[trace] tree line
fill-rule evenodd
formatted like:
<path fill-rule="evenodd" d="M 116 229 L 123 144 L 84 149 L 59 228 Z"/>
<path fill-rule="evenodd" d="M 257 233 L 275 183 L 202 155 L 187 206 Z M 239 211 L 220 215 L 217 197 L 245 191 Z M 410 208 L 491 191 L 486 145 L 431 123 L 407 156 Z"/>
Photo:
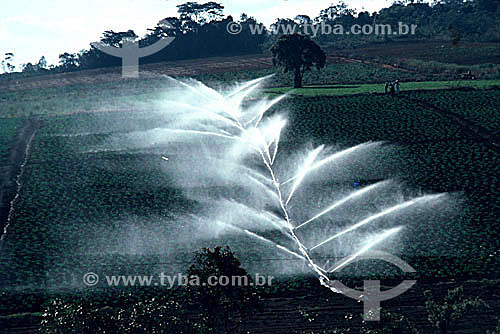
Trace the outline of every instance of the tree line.
<path fill-rule="evenodd" d="M 430 3 L 419 0 L 397 0 L 389 7 L 374 13 L 354 10 L 341 0 L 320 11 L 319 15 L 314 18 L 304 15 L 298 15 L 294 18 L 278 18 L 269 30 L 255 18 L 242 13 L 239 19 L 223 15 L 224 6 L 216 2 L 199 3 L 195 2 L 188 2 L 178 6 L 178 16 L 165 18 L 149 29 L 145 36 L 140 37 L 132 30 L 117 32 L 111 30 L 103 32 L 100 43 L 116 47 L 120 47 L 124 38 L 136 39 L 141 47 L 148 46 L 165 37 L 175 37 L 174 41 L 161 51 L 141 59 L 141 63 L 147 63 L 218 56 L 230 56 L 261 53 L 269 50 L 282 34 L 277 28 L 284 25 L 296 27 L 299 31 L 304 25 L 323 24 L 348 26 L 361 25 L 388 24 L 395 27 L 400 22 L 419 25 L 416 35 L 395 36 L 388 35 L 339 35 L 324 33 L 320 30 L 313 40 L 323 46 L 340 49 L 356 47 L 375 42 L 390 42 L 396 40 L 448 40 L 456 44 L 462 41 L 483 41 L 496 42 L 500 41 L 500 0 L 435 0 Z M 26 73 L 63 72 L 117 66 L 121 66 L 121 59 L 104 53 L 92 46 L 75 54 L 66 52 L 60 55 L 58 64 L 48 66 L 43 56 L 38 63 L 23 64 L 21 70 Z M 5 54 L 1 65 L 5 73 L 16 71 L 13 62 L 14 54 L 10 52 Z M 240 34 L 230 34 L 226 27 L 232 22 L 240 23 L 242 29 Z M 262 34 L 254 34 L 249 27 L 260 26 Z"/>

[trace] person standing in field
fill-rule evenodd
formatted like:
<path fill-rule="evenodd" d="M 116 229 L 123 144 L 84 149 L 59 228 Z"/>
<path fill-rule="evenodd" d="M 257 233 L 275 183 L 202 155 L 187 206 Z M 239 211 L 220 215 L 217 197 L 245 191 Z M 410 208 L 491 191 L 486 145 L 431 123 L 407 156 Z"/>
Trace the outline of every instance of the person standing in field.
<path fill-rule="evenodd" d="M 399 95 L 400 91 L 400 85 L 399 80 L 396 80 L 395 85 L 395 89 L 396 95 Z"/>
<path fill-rule="evenodd" d="M 388 94 L 389 88 L 389 84 L 387 81 L 385 84 L 385 94 Z"/>

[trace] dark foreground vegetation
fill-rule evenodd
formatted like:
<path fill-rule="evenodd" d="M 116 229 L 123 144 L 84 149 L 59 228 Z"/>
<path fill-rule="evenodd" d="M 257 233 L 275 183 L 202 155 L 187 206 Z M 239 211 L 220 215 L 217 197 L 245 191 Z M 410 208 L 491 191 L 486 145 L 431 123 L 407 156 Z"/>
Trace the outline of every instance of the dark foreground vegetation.
<path fill-rule="evenodd" d="M 3 301 L 10 297 L 10 303 L 24 304 L 23 313 L 4 315 L 6 303 L 0 304 L 0 327 L 8 334 L 11 328 L 22 328 L 29 333 L 38 328 L 40 333 L 270 333 L 362 333 L 366 334 L 399 333 L 403 334 L 432 333 L 450 334 L 455 333 L 499 333 L 500 323 L 495 327 L 498 317 L 498 281 L 471 281 L 463 283 L 453 282 L 446 284 L 434 282 L 423 282 L 396 302 L 384 303 L 380 322 L 363 322 L 360 306 L 341 295 L 331 293 L 326 295 L 314 278 L 297 277 L 278 280 L 273 285 L 264 287 L 234 287 L 182 286 L 171 289 L 138 287 L 122 288 L 118 291 L 105 289 L 59 292 L 51 295 L 42 293 L 2 293 Z M 246 276 L 252 281 L 231 250 L 227 248 L 217 247 L 213 249 L 204 249 L 196 253 L 193 264 L 186 271 L 187 277 L 199 277 L 201 283 L 208 284 L 208 276 Z"/>

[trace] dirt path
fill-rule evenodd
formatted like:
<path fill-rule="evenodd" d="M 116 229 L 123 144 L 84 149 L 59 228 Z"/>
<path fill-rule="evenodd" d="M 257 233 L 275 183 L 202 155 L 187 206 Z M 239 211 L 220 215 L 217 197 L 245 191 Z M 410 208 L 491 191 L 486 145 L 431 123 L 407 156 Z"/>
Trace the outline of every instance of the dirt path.
<path fill-rule="evenodd" d="M 140 74 L 141 78 L 156 77 L 160 75 L 179 76 L 197 76 L 195 75 L 240 71 L 267 69 L 273 67 L 271 56 L 267 55 L 246 55 L 248 56 L 225 57 L 218 57 L 167 62 L 141 65 L 140 70 Z M 122 80 L 120 67 L 114 67 L 79 71 L 75 72 L 58 73 L 14 79 L 6 79 L 0 80 L 0 90 L 15 91 L 29 89 L 38 89 L 50 87 L 59 87 L 68 85 L 83 84 L 89 84 L 103 82 L 112 82 Z M 333 55 L 328 55 L 328 60 L 334 63 L 339 61 L 347 63 L 362 63 L 376 66 L 390 70 L 413 73 L 417 72 L 392 66 L 392 65 Z"/>
<path fill-rule="evenodd" d="M 23 122 L 16 135 L 9 146 L 9 157 L 7 163 L 0 167 L 0 230 L 1 234 L 0 241 L 0 255 L 2 250 L 3 242 L 12 218 L 15 211 L 15 207 L 22 189 L 22 181 L 25 167 L 29 159 L 32 143 L 40 126 L 40 121 L 28 119 Z"/>
<path fill-rule="evenodd" d="M 372 65 L 391 70 L 409 73 L 419 73 L 416 71 L 397 67 L 393 65 L 380 63 L 371 61 L 352 58 L 348 57 L 336 56 L 329 56 L 328 59 L 341 60 L 347 63 L 358 63 Z"/>
<path fill-rule="evenodd" d="M 192 76 L 209 73 L 215 73 L 272 68 L 272 62 L 271 57 L 263 55 L 247 55 L 249 56 L 220 57 L 186 60 L 174 61 L 152 64 L 140 65 L 140 74 L 141 78 L 156 77 L 160 75 L 179 76 Z M 104 82 L 113 82 L 123 80 L 122 76 L 121 67 L 111 67 L 105 68 L 43 75 L 12 79 L 4 79 L 0 80 L 0 90 L 13 91 L 31 89 L 38 89 L 52 87 L 57 87 L 80 84 L 90 84 Z"/>

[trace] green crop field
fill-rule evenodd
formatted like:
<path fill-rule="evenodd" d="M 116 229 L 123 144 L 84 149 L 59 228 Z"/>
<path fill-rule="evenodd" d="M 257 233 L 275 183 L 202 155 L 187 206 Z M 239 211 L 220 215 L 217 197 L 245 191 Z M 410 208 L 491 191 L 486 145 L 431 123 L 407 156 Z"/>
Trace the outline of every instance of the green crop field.
<path fill-rule="evenodd" d="M 303 264 L 292 256 L 287 257 L 267 244 L 237 235 L 209 236 L 203 223 L 196 224 L 201 207 L 178 187 L 162 156 L 170 156 L 171 146 L 160 144 L 146 150 L 132 144 L 130 138 L 162 126 L 166 114 L 161 112 L 171 79 L 159 75 L 153 78 L 107 82 L 92 82 L 0 92 L 1 127 L 0 140 L 0 160 L 7 157 L 7 147 L 23 120 L 32 118 L 41 120 L 23 176 L 23 187 L 3 247 L 1 291 L 17 287 L 30 290 L 41 288 L 52 294 L 50 287 L 81 286 L 83 273 L 93 271 L 101 274 L 140 275 L 166 271 L 170 273 L 184 272 L 191 262 L 193 249 L 229 244 L 249 272 L 295 274 L 287 283 L 270 288 L 272 297 L 293 294 L 304 283 L 303 291 L 316 291 L 321 288 L 308 276 L 297 275 Z M 219 72 L 198 75 L 194 78 L 216 89 L 274 73 L 255 98 L 273 98 L 284 93 L 289 95 L 269 112 L 285 113 L 289 122 L 282 136 L 280 151 L 285 155 L 322 144 L 338 150 L 371 141 L 382 141 L 380 156 L 370 157 L 366 163 L 355 161 L 340 166 L 345 172 L 341 181 L 325 185 L 350 190 L 353 183 L 371 184 L 381 179 L 395 179 L 404 189 L 403 196 L 449 193 L 454 203 L 400 221 L 406 228 L 396 249 L 403 259 L 416 268 L 418 280 L 443 280 L 498 279 L 498 212 L 500 208 L 500 154 L 492 146 L 437 110 L 450 111 L 498 136 L 500 127 L 500 81 L 497 72 L 473 81 L 455 80 L 458 72 L 420 73 L 417 67 L 401 70 L 380 66 L 394 60 L 388 55 L 377 63 L 349 63 L 332 61 L 323 71 L 312 70 L 304 78 L 304 89 L 291 89 L 291 76 L 274 69 Z M 29 299 L 19 294 L 14 305 L 0 304 L 0 313 L 38 311 L 42 302 L 28 293 Z M 365 267 L 365 276 L 401 280 L 401 274 L 394 267 L 377 263 Z M 402 94 L 398 97 L 384 95 L 384 81 L 401 80 Z M 106 289 L 98 298 L 116 302 L 118 289 Z M 377 178 L 365 179 L 366 164 L 376 172 Z M 427 70 L 430 60 L 422 56 L 411 58 L 424 63 Z M 360 283 L 357 277 L 345 277 L 346 282 Z M 263 236 L 279 240 L 272 230 Z M 85 299 L 91 290 L 79 290 Z M 345 276 L 356 276 L 349 270 L 345 270 Z M 200 236 L 191 240 L 187 235 Z M 202 189 L 210 192 L 218 189 Z"/>
<path fill-rule="evenodd" d="M 4 165 L 7 162 L 9 150 L 9 144 L 15 136 L 17 130 L 21 124 L 22 120 L 14 118 L 8 118 L 4 119 L 0 119 L 0 166 Z"/>
<path fill-rule="evenodd" d="M 9 269 L 5 280 L 19 284 L 53 279 L 61 272 L 108 264 L 134 266 L 168 261 L 168 253 L 163 259 L 153 256 L 154 249 L 165 249 L 168 242 L 186 255 L 180 262 L 188 261 L 188 253 L 197 245 L 187 241 L 167 241 L 175 231 L 174 225 L 167 226 L 177 216 L 193 214 L 197 206 L 185 198 L 181 191 L 172 186 L 161 156 L 168 149 L 164 147 L 146 151 L 127 146 L 125 140 L 118 151 L 95 151 L 96 148 L 132 131 L 154 129 L 162 124 L 161 114 L 150 111 L 73 113 L 71 115 L 43 116 L 44 124 L 34 141 L 32 154 L 25 171 L 25 183 L 6 245 L 9 255 Z M 346 147 L 369 141 L 383 141 L 396 145 L 397 153 L 391 157 L 395 170 L 388 177 L 398 178 L 423 193 L 462 192 L 466 199 L 460 216 L 445 221 L 436 213 L 435 219 L 441 222 L 418 227 L 407 241 L 406 254 L 412 254 L 412 261 L 423 275 L 449 277 L 465 275 L 473 268 L 475 277 L 492 277 L 495 273 L 492 254 L 496 251 L 496 236 L 499 231 L 495 216 L 500 202 L 500 156 L 481 142 L 465 133 L 460 126 L 432 110 L 416 104 L 409 99 L 381 95 L 365 94 L 353 96 L 291 96 L 274 109 L 289 111 L 290 124 L 284 137 L 283 149 L 292 151 L 309 143 L 316 142 Z M 478 119 L 479 108 L 461 114 L 482 124 L 487 117 L 498 120 L 497 105 L 499 90 L 480 90 L 468 92 L 439 90 L 410 93 L 413 99 L 422 99 L 458 113 L 459 106 L 480 105 L 489 116 Z M 55 103 L 52 114 L 60 111 L 58 106 L 83 91 L 91 98 L 98 96 L 103 102 L 110 95 L 109 91 L 81 87 L 62 91 L 65 98 Z M 149 244 L 142 245 L 153 250 L 149 258 L 132 247 L 131 235 L 139 232 Z M 259 263 L 258 250 L 262 245 L 245 246 L 244 261 Z M 428 248 L 438 240 L 448 245 L 445 258 L 430 256 L 441 250 Z M 130 96 L 131 105 L 138 105 L 135 93 L 141 86 L 122 90 L 122 96 Z M 412 88 L 442 87 L 450 83 L 414 83 Z M 150 99 L 161 100 L 161 93 L 151 92 Z M 494 83 L 476 82 L 477 87 L 483 87 Z"/>
<path fill-rule="evenodd" d="M 399 144 L 399 176 L 410 184 L 425 191 L 440 192 L 464 191 L 469 201 L 461 220 L 454 221 L 438 226 L 444 230 L 415 238 L 410 244 L 415 247 L 414 252 L 418 253 L 417 249 L 425 249 L 425 244 L 432 244 L 435 237 L 449 231 L 451 239 L 464 240 L 470 237 L 476 240 L 467 246 L 477 245 L 473 251 L 485 254 L 496 252 L 498 228 L 496 213 L 499 209 L 500 156 L 481 142 L 469 136 L 456 124 L 433 111 L 420 106 L 416 106 L 409 101 L 402 99 L 394 99 L 388 96 L 367 96 L 360 96 L 332 98 L 328 97 L 313 98 L 309 97 L 291 98 L 288 102 L 294 119 L 290 137 L 302 142 L 314 137 L 318 141 L 332 144 L 340 142 L 351 145 L 372 140 L 381 140 Z M 457 232 L 457 224 L 462 230 Z M 496 91 L 497 99 L 500 92 Z"/>
<path fill-rule="evenodd" d="M 49 115 L 88 111 L 118 110 L 138 108 L 142 105 L 150 105 L 151 100 L 156 96 L 160 95 L 169 80 L 160 74 L 157 78 L 120 81 L 116 82 L 85 83 L 58 87 L 44 87 L 19 90 L 13 92 L 5 91 L 0 91 L 0 109 L 3 117 L 10 117 L 36 115 Z M 403 80 L 414 80 L 415 76 L 411 73 L 395 71 L 368 64 L 331 64 L 321 71 L 313 71 L 306 73 L 304 80 L 305 84 L 327 85 L 339 83 L 371 83 L 398 79 Z M 271 68 L 262 70 L 236 71 L 213 73 L 195 76 L 194 78 L 216 87 L 232 84 L 236 81 L 245 81 L 273 74 L 275 75 L 266 82 L 269 87 L 280 86 L 291 86 L 290 76 L 276 69 Z"/>
<path fill-rule="evenodd" d="M 417 76 L 413 73 L 385 68 L 373 64 L 336 62 L 335 60 L 329 63 L 325 68 L 319 71 L 314 69 L 304 74 L 304 85 L 313 84 L 317 85 L 336 84 L 340 83 L 344 84 L 355 83 L 374 83 L 388 81 L 393 81 L 397 79 L 404 80 L 415 80 Z M 195 76 L 195 78 L 201 81 L 211 83 L 231 83 L 236 80 L 240 81 L 249 80 L 258 77 L 274 74 L 275 76 L 268 81 L 269 86 L 287 87 L 292 85 L 293 81 L 290 75 L 273 68 L 262 70 L 231 72 L 213 73 Z"/>
<path fill-rule="evenodd" d="M 305 96 L 340 96 L 357 94 L 384 93 L 384 84 L 364 84 L 352 85 L 346 84 L 344 85 L 326 85 L 328 86 L 307 85 L 303 88 L 295 89 L 289 87 L 271 88 L 266 89 L 265 92 L 271 94 L 287 94 Z M 428 90 L 439 90 L 465 88 L 486 89 L 500 86 L 500 80 L 481 80 L 465 81 L 437 81 L 415 82 L 401 82 L 401 91 Z"/>
<path fill-rule="evenodd" d="M 500 94 L 498 89 L 494 90 L 472 90 L 468 91 L 458 90 L 444 90 L 436 92 L 411 92 L 410 97 L 426 103 L 432 104 L 442 109 L 458 114 L 467 119 L 485 128 L 494 133 L 500 134 Z"/>

